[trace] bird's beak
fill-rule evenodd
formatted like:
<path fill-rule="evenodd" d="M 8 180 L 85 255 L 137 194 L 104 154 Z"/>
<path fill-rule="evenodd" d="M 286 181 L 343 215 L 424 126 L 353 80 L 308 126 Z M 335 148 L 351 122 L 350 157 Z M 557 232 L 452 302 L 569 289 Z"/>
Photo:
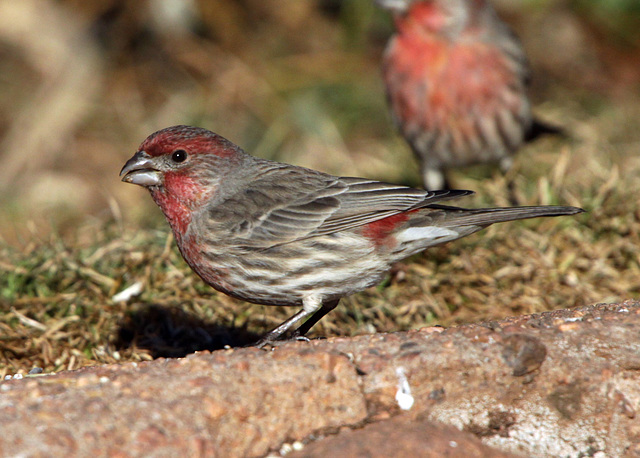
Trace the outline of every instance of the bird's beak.
<path fill-rule="evenodd" d="M 156 167 L 152 158 L 144 151 L 138 151 L 134 156 L 127 161 L 121 171 L 120 174 L 122 181 L 146 187 L 155 186 L 160 186 L 163 182 L 161 172 Z"/>

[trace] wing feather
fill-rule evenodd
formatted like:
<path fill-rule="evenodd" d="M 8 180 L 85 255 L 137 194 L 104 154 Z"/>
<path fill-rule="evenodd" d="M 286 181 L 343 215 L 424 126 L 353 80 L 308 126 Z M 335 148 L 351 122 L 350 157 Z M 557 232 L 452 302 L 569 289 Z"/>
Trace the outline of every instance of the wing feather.
<path fill-rule="evenodd" d="M 236 246 L 267 248 L 311 237 L 325 235 L 358 227 L 399 213 L 423 207 L 435 202 L 470 194 L 472 191 L 428 191 L 361 178 L 337 177 L 298 167 L 264 161 L 260 175 L 243 189 L 209 211 L 208 217 L 226 228 Z"/>

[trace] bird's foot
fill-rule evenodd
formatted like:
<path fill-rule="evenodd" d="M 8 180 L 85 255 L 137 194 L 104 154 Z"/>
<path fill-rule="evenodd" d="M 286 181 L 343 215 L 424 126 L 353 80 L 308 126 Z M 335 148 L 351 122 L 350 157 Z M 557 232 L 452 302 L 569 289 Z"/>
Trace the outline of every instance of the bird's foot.
<path fill-rule="evenodd" d="M 267 333 L 259 340 L 255 343 L 250 346 L 263 349 L 268 346 L 274 348 L 280 345 L 290 342 L 308 342 L 311 340 L 309 338 L 303 335 L 300 335 L 294 332 L 291 336 L 287 337 L 283 337 L 282 335 L 270 335 L 273 333 Z"/>
<path fill-rule="evenodd" d="M 249 346 L 267 350 L 265 347 L 274 348 L 285 341 L 281 340 L 282 334 L 276 334 L 272 332 L 269 332 L 264 335 L 256 342 Z"/>

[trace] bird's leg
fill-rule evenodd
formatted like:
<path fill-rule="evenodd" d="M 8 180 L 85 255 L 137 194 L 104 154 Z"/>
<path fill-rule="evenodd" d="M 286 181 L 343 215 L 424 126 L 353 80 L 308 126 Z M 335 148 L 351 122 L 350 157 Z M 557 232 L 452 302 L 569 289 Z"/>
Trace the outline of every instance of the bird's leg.
<path fill-rule="evenodd" d="M 339 299 L 336 300 L 325 302 L 322 305 L 315 313 L 293 332 L 293 337 L 298 338 L 303 336 L 323 317 L 336 307 L 339 303 Z"/>
<path fill-rule="evenodd" d="M 285 333 L 297 322 L 310 315 L 310 318 L 294 332 L 293 338 L 298 338 L 304 335 L 315 323 L 336 306 L 339 300 L 324 303 L 321 296 L 315 295 L 310 295 L 303 298 L 303 308 L 298 312 L 275 328 L 264 335 L 255 345 L 260 348 L 279 339 Z M 307 326 L 307 322 L 311 323 Z"/>
<path fill-rule="evenodd" d="M 513 165 L 513 159 L 510 155 L 501 159 L 499 163 L 500 170 L 505 178 L 506 182 L 507 190 L 510 204 L 514 206 L 520 205 L 515 192 L 515 178 L 511 172 Z"/>
<path fill-rule="evenodd" d="M 312 310 L 307 310 L 303 308 L 303 309 L 298 312 L 286 320 L 275 328 L 268 332 L 259 340 L 252 346 L 259 348 L 261 348 L 268 344 L 276 341 L 285 333 L 297 322 L 305 317 L 313 314 L 315 312 Z M 310 319 L 314 317 L 312 316 Z"/>

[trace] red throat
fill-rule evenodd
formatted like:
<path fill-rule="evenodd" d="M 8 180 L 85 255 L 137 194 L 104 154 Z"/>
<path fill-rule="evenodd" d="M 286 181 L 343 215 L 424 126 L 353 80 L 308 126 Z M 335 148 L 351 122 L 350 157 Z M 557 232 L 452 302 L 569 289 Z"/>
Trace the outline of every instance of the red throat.
<path fill-rule="evenodd" d="M 505 87 L 515 87 L 519 84 L 518 77 L 506 59 L 501 55 L 500 50 L 482 43 L 463 44 L 459 43 L 448 43 L 435 36 L 428 37 L 399 36 L 385 66 L 387 83 L 390 87 L 390 97 L 394 111 L 403 123 L 418 119 L 424 124 L 432 127 L 450 124 L 463 125 L 463 129 L 472 130 L 476 128 L 473 124 L 466 125 L 466 120 L 475 119 L 468 114 L 478 111 L 485 113 L 494 113 L 509 103 L 508 109 L 519 110 L 520 99 L 510 99 L 505 102 Z"/>
<path fill-rule="evenodd" d="M 191 216 L 195 210 L 208 200 L 215 190 L 210 187 L 205 187 L 201 185 L 193 178 L 181 173 L 175 172 L 167 172 L 164 176 L 164 189 L 156 189 L 151 191 L 152 196 L 157 205 L 161 208 L 171 226 L 176 238 L 180 238 L 180 234 L 185 234 L 191 221 Z"/>
<path fill-rule="evenodd" d="M 158 188 L 150 190 L 152 197 L 155 202 L 161 209 L 170 225 L 175 236 L 179 238 L 181 234 L 185 233 L 191 221 L 190 213 L 189 209 L 164 189 L 156 189 Z"/>

